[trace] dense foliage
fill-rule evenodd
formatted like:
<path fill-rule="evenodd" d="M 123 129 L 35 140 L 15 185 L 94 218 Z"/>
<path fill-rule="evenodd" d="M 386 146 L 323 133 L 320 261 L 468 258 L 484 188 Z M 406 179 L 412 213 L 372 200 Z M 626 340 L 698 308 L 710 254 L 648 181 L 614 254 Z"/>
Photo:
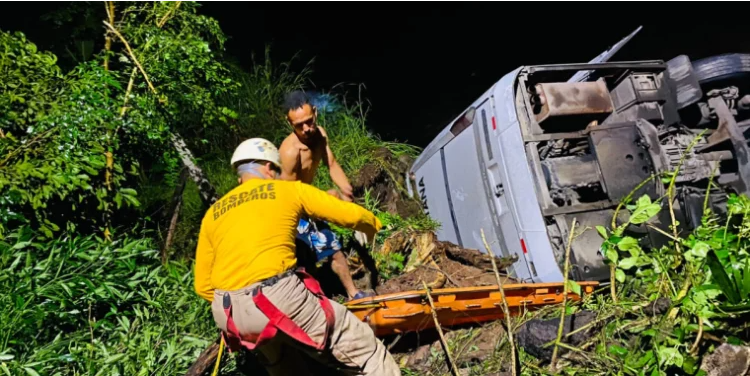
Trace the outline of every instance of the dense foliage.
<path fill-rule="evenodd" d="M 0 267 L 4 271 L 0 281 L 0 306 L 0 359 L 6 374 L 51 375 L 85 374 L 96 375 L 147 375 L 154 374 L 173 375 L 185 370 L 211 341 L 213 322 L 209 312 L 190 289 L 192 279 L 190 267 L 182 263 L 158 264 L 158 251 L 150 240 L 124 237 L 107 244 L 93 235 L 85 236 L 67 234 L 50 241 L 42 241 L 33 231 L 23 228 L 12 233 L 0 245 Z"/>
<path fill-rule="evenodd" d="M 608 235 L 604 228 L 597 228 L 605 238 L 606 257 L 616 267 L 616 280 L 621 283 L 622 289 L 618 295 L 621 308 L 666 297 L 672 302 L 672 309 L 662 317 L 643 316 L 619 321 L 606 327 L 604 332 L 612 337 L 596 349 L 602 354 L 608 353 L 615 362 L 623 362 L 617 367 L 624 373 L 637 375 L 664 375 L 676 372 L 691 375 L 699 374 L 700 356 L 715 345 L 703 337 L 706 332 L 735 343 L 745 343 L 748 339 L 743 329 L 736 326 L 750 311 L 750 260 L 748 254 L 750 223 L 750 199 L 732 194 L 728 200 L 726 221 L 720 221 L 718 214 L 708 211 L 703 218 L 701 226 L 685 237 L 671 237 L 671 244 L 656 248 L 642 248 L 637 239 L 623 234 L 623 229 L 630 224 L 645 224 L 654 218 L 666 204 L 652 201 L 645 195 L 630 207 L 630 220 Z"/>
<path fill-rule="evenodd" d="M 122 36 L 111 51 L 103 51 L 93 59 L 79 64 L 63 74 L 54 55 L 40 51 L 20 33 L 0 33 L 3 44 L 0 78 L 4 86 L 0 101 L 4 133 L 0 147 L 0 154 L 7 155 L 1 163 L 0 192 L 4 214 L 0 218 L 0 229 L 24 223 L 39 229 L 49 238 L 55 231 L 70 224 L 90 227 L 82 230 L 111 231 L 111 218 L 118 218 L 117 211 L 127 206 L 139 206 L 136 196 L 137 176 L 154 167 L 165 166 L 168 173 L 176 174 L 178 160 L 171 146 L 173 132 L 196 133 L 204 127 L 221 126 L 237 115 L 218 101 L 239 87 L 229 77 L 227 68 L 219 62 L 212 48 L 221 49 L 224 39 L 215 21 L 197 14 L 195 5 L 188 3 L 154 3 L 130 5 L 117 10 L 124 16 L 110 28 L 111 37 Z M 105 57 L 108 61 L 107 68 L 101 63 Z"/>

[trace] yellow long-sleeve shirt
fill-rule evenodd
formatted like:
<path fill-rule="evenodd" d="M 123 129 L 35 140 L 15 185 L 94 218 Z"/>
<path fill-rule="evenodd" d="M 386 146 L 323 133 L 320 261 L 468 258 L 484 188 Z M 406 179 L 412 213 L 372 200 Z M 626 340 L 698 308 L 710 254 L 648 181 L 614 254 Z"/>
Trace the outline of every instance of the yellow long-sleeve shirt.
<path fill-rule="evenodd" d="M 214 290 L 236 290 L 296 267 L 295 240 L 299 218 L 303 214 L 367 233 L 377 232 L 383 226 L 372 213 L 355 204 L 342 201 L 312 186 L 296 181 L 251 179 L 232 190 L 209 208 L 202 221 L 196 253 L 195 276 L 194 286 L 197 293 L 206 300 L 212 301 Z"/>

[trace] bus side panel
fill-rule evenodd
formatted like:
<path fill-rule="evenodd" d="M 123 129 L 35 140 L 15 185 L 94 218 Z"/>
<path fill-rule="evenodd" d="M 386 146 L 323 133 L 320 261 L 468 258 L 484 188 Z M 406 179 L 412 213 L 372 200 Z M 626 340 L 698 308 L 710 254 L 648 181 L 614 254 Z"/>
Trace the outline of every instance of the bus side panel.
<path fill-rule="evenodd" d="M 478 127 L 477 116 L 475 116 L 473 124 L 459 134 L 444 147 L 446 170 L 450 192 L 450 196 L 463 247 L 486 252 L 481 236 L 482 229 L 489 243 L 497 241 L 492 215 L 489 208 L 477 153 L 477 144 L 474 131 Z"/>
<path fill-rule="evenodd" d="M 440 223 L 440 227 L 436 232 L 438 239 L 442 241 L 449 241 L 459 245 L 452 213 L 452 209 L 447 194 L 445 176 L 442 160 L 442 150 L 434 154 L 421 166 L 415 172 L 416 183 L 417 192 L 422 202 L 425 213 L 434 220 Z"/>
<path fill-rule="evenodd" d="M 493 136 L 496 122 L 494 111 L 492 104 L 493 98 L 489 98 L 478 110 L 478 120 L 476 124 L 475 136 L 478 141 L 477 147 L 479 154 L 480 170 L 482 174 L 487 205 L 491 213 L 493 222 L 486 225 L 493 225 L 497 237 L 488 241 L 494 243 L 490 245 L 496 254 L 504 256 L 515 256 L 519 259 L 512 266 L 513 277 L 524 281 L 531 279 L 527 261 L 523 252 L 517 227 L 505 194 L 505 187 L 509 179 L 505 174 L 502 156 L 499 150 L 499 144 Z M 498 253 L 494 248 L 499 248 L 503 253 Z"/>

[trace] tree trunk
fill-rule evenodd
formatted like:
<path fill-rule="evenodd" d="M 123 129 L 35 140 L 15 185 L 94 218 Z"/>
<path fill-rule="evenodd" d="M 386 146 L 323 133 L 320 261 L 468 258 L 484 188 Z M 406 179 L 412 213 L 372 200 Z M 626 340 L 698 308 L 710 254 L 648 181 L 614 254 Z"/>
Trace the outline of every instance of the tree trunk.
<path fill-rule="evenodd" d="M 215 189 L 208 180 L 202 169 L 194 162 L 192 153 L 189 149 L 184 141 L 178 134 L 175 133 L 171 135 L 173 144 L 181 158 L 184 165 L 187 169 L 190 176 L 197 185 L 202 201 L 207 207 L 219 200 Z"/>
<path fill-rule="evenodd" d="M 201 353 L 196 361 L 188 370 L 185 376 L 200 376 L 207 372 L 206 371 L 211 369 L 215 364 L 216 359 L 218 355 L 219 349 L 219 342 L 214 342 L 207 348 Z"/>
<path fill-rule="evenodd" d="M 182 200 L 179 200 L 173 212 L 173 213 L 168 230 L 167 236 L 164 247 L 162 251 L 162 263 L 166 264 L 168 257 L 168 253 L 173 241 L 175 231 L 181 207 Z"/>
<path fill-rule="evenodd" d="M 162 263 L 166 263 L 168 256 L 168 252 L 172 245 L 181 207 L 184 189 L 187 181 L 188 173 L 187 169 L 182 169 L 177 186 L 176 186 L 171 203 L 170 208 L 171 209 L 167 214 L 171 213 L 171 218 L 165 243 L 162 252 Z"/>

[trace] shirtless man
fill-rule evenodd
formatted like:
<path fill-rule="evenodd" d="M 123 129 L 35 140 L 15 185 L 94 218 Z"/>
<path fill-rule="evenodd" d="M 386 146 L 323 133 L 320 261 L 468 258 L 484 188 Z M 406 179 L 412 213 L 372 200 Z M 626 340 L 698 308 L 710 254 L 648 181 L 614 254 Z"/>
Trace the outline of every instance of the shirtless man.
<path fill-rule="evenodd" d="M 281 180 L 298 180 L 311 185 L 321 161 L 329 168 L 331 179 L 340 190 L 330 189 L 328 193 L 350 203 L 353 199 L 352 188 L 342 168 L 337 162 L 330 148 L 326 131 L 317 125 L 317 109 L 311 104 L 307 95 L 300 91 L 288 93 L 285 99 L 284 108 L 287 114 L 287 120 L 294 130 L 282 143 L 279 150 L 282 164 Z M 321 261 L 331 256 L 331 269 L 340 279 L 350 300 L 371 296 L 357 289 L 352 280 L 347 261 L 335 234 L 325 222 L 309 218 L 301 218 L 298 227 L 298 239 L 304 242 L 315 252 L 317 261 Z"/>

